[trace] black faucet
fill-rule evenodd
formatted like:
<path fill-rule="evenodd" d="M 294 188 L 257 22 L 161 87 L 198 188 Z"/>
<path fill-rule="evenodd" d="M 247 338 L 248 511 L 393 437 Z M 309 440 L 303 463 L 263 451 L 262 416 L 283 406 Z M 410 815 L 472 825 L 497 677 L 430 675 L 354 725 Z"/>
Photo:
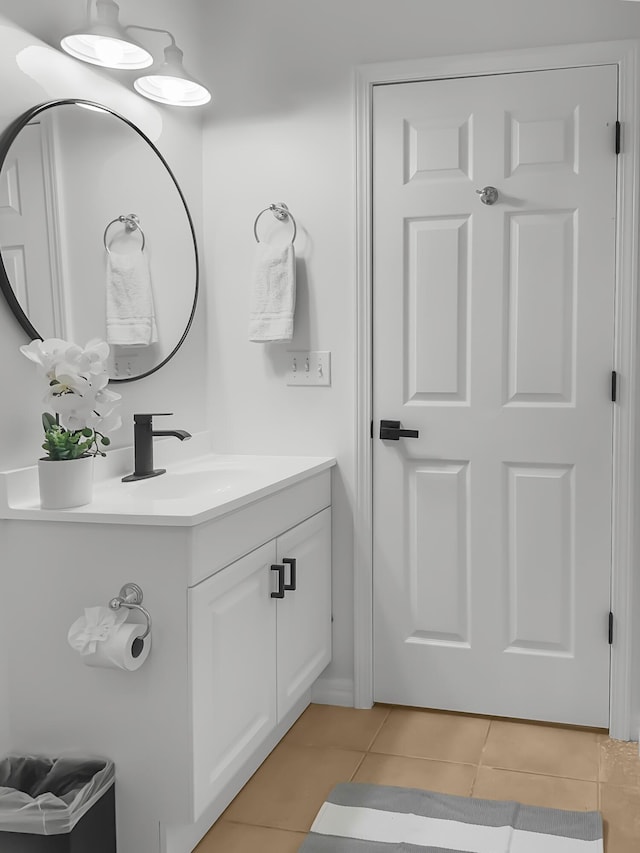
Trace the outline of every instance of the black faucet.
<path fill-rule="evenodd" d="M 157 476 L 165 473 L 166 469 L 153 469 L 153 437 L 158 436 L 174 436 L 183 441 L 191 438 L 191 434 L 183 430 L 154 430 L 152 426 L 152 417 L 157 416 L 167 416 L 173 413 L 156 413 L 152 414 L 134 414 L 134 472 L 122 478 L 123 483 Z"/>

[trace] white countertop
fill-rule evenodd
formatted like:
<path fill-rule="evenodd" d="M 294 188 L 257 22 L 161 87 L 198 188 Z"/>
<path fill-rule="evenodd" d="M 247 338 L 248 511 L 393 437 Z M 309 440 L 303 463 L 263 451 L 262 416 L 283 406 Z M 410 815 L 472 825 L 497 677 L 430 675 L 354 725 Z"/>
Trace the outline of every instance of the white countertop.
<path fill-rule="evenodd" d="M 40 507 L 37 480 L 37 466 L 0 472 L 0 518 L 29 520 L 156 525 L 192 526 L 233 511 L 328 469 L 337 463 L 333 457 L 260 456 L 216 454 L 208 451 L 208 436 L 201 434 L 183 445 L 174 439 L 156 442 L 155 467 L 167 467 L 167 473 L 153 478 L 126 483 L 121 482 L 122 475 L 130 472 L 132 449 L 128 448 L 111 451 L 105 459 L 96 459 L 96 476 L 92 502 L 84 506 L 60 510 L 45 510 Z M 188 444 L 193 455 L 187 456 Z"/>

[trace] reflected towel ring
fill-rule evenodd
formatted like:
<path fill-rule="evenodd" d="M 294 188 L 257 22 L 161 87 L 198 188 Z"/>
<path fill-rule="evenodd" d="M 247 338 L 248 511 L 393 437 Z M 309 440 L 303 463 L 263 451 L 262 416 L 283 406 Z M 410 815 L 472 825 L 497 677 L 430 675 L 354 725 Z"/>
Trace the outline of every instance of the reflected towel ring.
<path fill-rule="evenodd" d="M 119 222 L 124 223 L 126 232 L 130 233 L 136 230 L 139 230 L 142 240 L 141 251 L 144 251 L 146 241 L 144 233 L 140 225 L 139 217 L 135 214 L 131 214 L 127 215 L 122 215 L 109 222 L 105 229 L 103 237 L 104 248 L 108 254 L 112 254 L 107 243 L 107 234 L 111 226 Z"/>
<path fill-rule="evenodd" d="M 291 240 L 292 245 L 295 240 L 297 232 L 297 228 L 296 221 L 285 203 L 275 203 L 270 205 L 266 208 L 260 211 L 255 220 L 254 225 L 254 234 L 256 242 L 260 243 L 257 231 L 258 222 L 261 216 L 268 211 L 272 211 L 275 217 L 280 221 L 284 221 L 290 218 L 293 226 L 293 234 Z"/>

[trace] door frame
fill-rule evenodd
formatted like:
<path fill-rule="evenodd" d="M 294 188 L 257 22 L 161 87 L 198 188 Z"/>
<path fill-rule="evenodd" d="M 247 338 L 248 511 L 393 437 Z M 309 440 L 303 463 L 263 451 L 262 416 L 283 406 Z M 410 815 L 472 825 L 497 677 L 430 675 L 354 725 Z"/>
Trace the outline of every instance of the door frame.
<path fill-rule="evenodd" d="M 614 404 L 611 609 L 614 614 L 614 641 L 611 648 L 610 736 L 625 740 L 637 738 L 638 720 L 632 719 L 632 663 L 634 606 L 640 616 L 640 597 L 634 588 L 632 573 L 640 555 L 640 545 L 634 529 L 636 507 L 640 507 L 640 479 L 636 473 L 638 444 L 634 431 L 640 394 L 638 387 L 640 372 L 636 368 L 640 327 L 637 294 L 640 229 L 640 126 L 640 39 L 431 58 L 360 66 L 355 71 L 356 143 L 356 364 L 355 471 L 356 475 L 354 552 L 354 706 L 367 709 L 373 704 L 373 547 L 372 370 L 373 349 L 372 334 L 372 102 L 374 85 L 608 64 L 616 64 L 619 72 L 618 115 L 622 124 L 622 141 L 617 170 L 616 264 L 615 276 L 614 361 L 611 368 L 618 370 L 618 401 Z"/>

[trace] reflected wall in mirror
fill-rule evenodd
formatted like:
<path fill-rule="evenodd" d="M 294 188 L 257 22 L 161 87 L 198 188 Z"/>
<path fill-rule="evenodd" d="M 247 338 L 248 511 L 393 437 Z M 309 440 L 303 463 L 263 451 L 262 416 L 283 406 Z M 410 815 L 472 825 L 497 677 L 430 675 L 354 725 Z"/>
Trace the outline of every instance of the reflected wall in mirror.
<path fill-rule="evenodd" d="M 10 126 L 0 140 L 0 286 L 12 310 L 30 338 L 60 337 L 83 345 L 94 336 L 111 343 L 110 376 L 113 381 L 127 381 L 149 375 L 168 361 L 182 344 L 192 322 L 198 291 L 198 258 L 193 224 L 184 196 L 167 163 L 152 142 L 132 123 L 105 107 L 86 101 L 66 99 L 36 106 Z M 133 214 L 138 218 L 140 229 L 118 218 Z"/>

